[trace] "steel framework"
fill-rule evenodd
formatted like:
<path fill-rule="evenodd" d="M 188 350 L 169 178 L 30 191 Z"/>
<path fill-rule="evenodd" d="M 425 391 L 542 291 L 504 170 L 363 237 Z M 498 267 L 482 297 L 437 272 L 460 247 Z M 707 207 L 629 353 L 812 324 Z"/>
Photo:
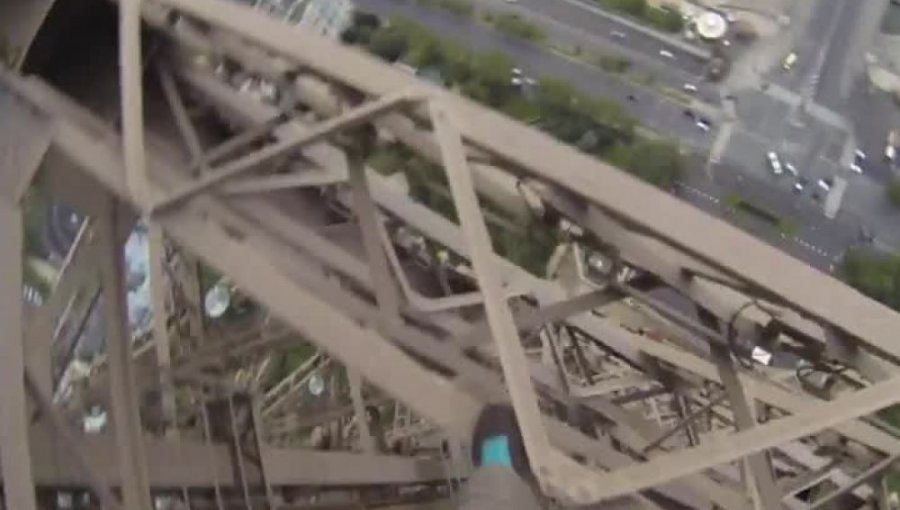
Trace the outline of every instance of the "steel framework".
<path fill-rule="evenodd" d="M 548 504 L 612 508 L 735 510 L 890 508 L 884 479 L 900 454 L 898 435 L 878 412 L 899 401 L 900 316 L 822 273 L 646 184 L 541 133 L 353 49 L 295 29 L 250 8 L 220 0 L 119 0 L 118 60 L 84 59 L 91 84 L 0 70 L 0 321 L 6 333 L 0 345 L 0 460 L 6 509 L 67 508 L 448 508 L 471 471 L 468 436 L 483 406 L 508 401 L 516 411 L 533 471 Z M 42 305 L 22 300 L 26 216 L 35 194 L 73 207 L 84 219 Z M 386 176 L 366 166 L 373 149 L 394 143 L 443 168 L 458 224 L 412 199 L 398 175 Z M 494 253 L 490 228 L 500 214 L 552 230 L 560 241 L 544 275 L 535 276 Z M 129 285 L 122 247 L 135 226 L 147 231 L 152 326 L 135 337 L 129 330 Z M 204 275 L 213 271 L 244 309 L 234 317 L 211 319 L 204 314 Z M 105 351 L 85 364 L 72 358 L 78 344 L 93 335 L 105 339 Z M 84 418 L 100 409 L 110 416 L 101 432 L 81 430 Z M 280 371 L 286 352 L 304 352 L 304 361 Z M 120 104 L 102 95 L 110 84 L 120 88 Z M 778 362 L 754 361 L 760 350 Z"/>

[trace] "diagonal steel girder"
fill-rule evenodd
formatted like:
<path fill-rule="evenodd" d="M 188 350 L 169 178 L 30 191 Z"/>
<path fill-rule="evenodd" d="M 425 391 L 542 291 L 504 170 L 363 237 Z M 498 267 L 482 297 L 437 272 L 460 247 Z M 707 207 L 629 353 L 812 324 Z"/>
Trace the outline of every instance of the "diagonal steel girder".
<path fill-rule="evenodd" d="M 350 110 L 334 118 L 327 119 L 309 130 L 292 138 L 284 139 L 223 165 L 223 167 L 204 174 L 195 181 L 180 185 L 167 193 L 152 209 L 156 212 L 160 212 L 193 196 L 211 188 L 220 183 L 256 169 L 275 158 L 293 151 L 298 151 L 342 130 L 361 124 L 391 109 L 396 108 L 415 98 L 411 91 L 405 90 L 398 93 L 389 94 Z"/>
<path fill-rule="evenodd" d="M 546 482 L 545 470 L 554 468 L 548 465 L 549 442 L 541 420 L 537 401 L 528 371 L 528 365 L 512 315 L 500 288 L 499 281 L 492 269 L 493 250 L 485 222 L 481 213 L 462 141 L 445 106 L 437 101 L 429 103 L 430 115 L 441 150 L 447 177 L 450 184 L 452 197 L 458 214 L 462 233 L 470 252 L 470 258 L 478 280 L 479 288 L 484 297 L 484 304 L 491 332 L 498 350 L 504 375 L 532 468 L 540 481 Z"/>
<path fill-rule="evenodd" d="M 110 144 L 94 137 L 86 137 L 62 122 L 57 134 L 57 140 L 62 148 L 69 151 L 81 165 L 94 171 L 93 176 L 124 196 L 126 192 L 118 175 L 112 172 L 116 161 L 114 144 Z M 442 403 L 442 407 L 461 420 L 472 419 L 472 414 L 465 411 L 465 405 Z M 451 431 L 464 430 L 463 434 L 468 434 L 468 426 L 462 426 L 456 427 L 452 424 L 448 425 Z M 154 166 L 153 176 L 168 175 Z M 232 255 L 239 252 L 231 252 L 219 249 L 214 251 L 224 257 L 226 252 Z M 37 91 L 29 91 L 38 96 L 42 96 L 41 87 L 37 87 Z M 60 102 L 50 97 L 43 97 L 51 104 Z M 170 221 L 176 223 L 181 218 L 180 214 Z M 376 383 L 380 383 L 383 377 L 373 377 Z M 585 450 L 576 448 L 571 452 L 576 453 Z M 566 433 L 573 438 L 574 430 Z M 229 228 L 229 236 L 236 233 Z M 384 366 L 392 366 L 392 362 L 387 362 Z M 50 94 L 45 88 L 43 94 Z M 449 402 L 460 403 L 456 399 Z M 236 257 L 243 261 L 245 257 Z M 562 431 L 569 430 L 563 427 Z M 62 110 L 68 111 L 69 107 Z"/>
<path fill-rule="evenodd" d="M 743 457 L 814 433 L 825 428 L 833 427 L 854 418 L 875 412 L 900 400 L 900 376 L 827 402 L 818 403 L 801 413 L 771 421 L 765 424 L 724 437 L 713 439 L 696 447 L 656 458 L 646 463 L 620 469 L 601 476 L 592 487 L 591 499 L 603 500 L 630 493 Z"/>
<path fill-rule="evenodd" d="M 856 291 L 742 232 L 689 206 L 610 166 L 578 152 L 537 131 L 441 89 L 421 84 L 425 91 L 450 105 L 460 118 L 460 131 L 465 140 L 533 175 L 563 188 L 600 207 L 627 224 L 631 224 L 730 276 L 777 297 L 792 307 L 848 333 L 876 352 L 900 361 L 900 349 L 889 332 L 900 329 L 900 315 L 863 296 Z M 331 41 L 293 30 L 289 26 L 242 6 L 210 0 L 164 0 L 162 3 L 259 43 L 263 47 L 292 59 L 297 63 L 328 78 L 374 96 L 379 96 L 420 81 L 377 60 Z M 651 196 L 654 208 L 643 207 Z"/>

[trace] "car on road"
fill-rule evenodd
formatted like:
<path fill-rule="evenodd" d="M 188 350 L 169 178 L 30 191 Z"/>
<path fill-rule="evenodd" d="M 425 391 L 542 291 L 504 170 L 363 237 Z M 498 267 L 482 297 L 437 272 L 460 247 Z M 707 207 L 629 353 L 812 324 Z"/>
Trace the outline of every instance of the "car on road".
<path fill-rule="evenodd" d="M 888 144 L 885 148 L 885 159 L 890 162 L 894 162 L 896 155 L 896 150 L 894 146 L 890 144 Z"/>
<path fill-rule="evenodd" d="M 830 191 L 833 184 L 833 180 L 829 178 L 822 178 L 824 179 L 819 179 L 817 182 L 817 186 L 827 193 L 828 192 Z"/>
<path fill-rule="evenodd" d="M 858 163 L 865 160 L 867 156 L 866 155 L 862 150 L 858 149 L 857 148 L 854 152 L 854 161 Z"/>
<path fill-rule="evenodd" d="M 851 171 L 857 174 L 862 174 L 863 170 L 860 164 L 854 161 L 850 163 L 849 168 Z"/>
<path fill-rule="evenodd" d="M 689 83 L 685 83 L 682 88 L 687 92 L 692 93 L 696 93 L 698 90 L 697 86 L 693 84 Z"/>
<path fill-rule="evenodd" d="M 799 177 L 793 186 L 793 190 L 797 193 L 801 193 L 805 188 L 808 183 L 808 179 L 804 177 Z"/>
<path fill-rule="evenodd" d="M 671 52 L 665 49 L 660 49 L 659 51 L 659 55 L 666 58 L 671 59 L 675 59 L 675 55 Z"/>
<path fill-rule="evenodd" d="M 790 71 L 793 67 L 797 60 L 797 54 L 792 52 L 788 55 L 787 55 L 782 64 L 782 68 L 786 71 Z"/>
<path fill-rule="evenodd" d="M 523 75 L 523 71 L 519 68 L 517 67 L 513 67 L 511 70 L 512 74 L 515 76 L 521 76 Z"/>
<path fill-rule="evenodd" d="M 794 176 L 797 177 L 799 174 L 796 168 L 792 163 L 788 162 L 784 162 L 783 165 L 784 169 L 786 170 Z"/>
<path fill-rule="evenodd" d="M 621 40 L 626 38 L 626 34 L 623 32 L 615 30 L 614 29 L 611 33 L 612 37 Z"/>
<path fill-rule="evenodd" d="M 709 131 L 711 127 L 709 123 L 704 119 L 699 119 L 697 120 L 696 120 L 695 124 L 699 129 L 705 133 Z"/>
<path fill-rule="evenodd" d="M 685 109 L 683 112 L 683 113 L 687 118 L 691 119 L 695 119 L 696 117 L 695 113 L 691 110 L 689 109 Z"/>
<path fill-rule="evenodd" d="M 775 175 L 781 175 L 783 172 L 782 164 L 778 156 L 774 151 L 767 152 L 767 158 L 769 165 L 771 169 Z"/>
<path fill-rule="evenodd" d="M 515 86 L 520 86 L 523 84 L 523 80 L 521 77 L 517 76 L 513 76 L 510 81 L 511 84 Z"/>

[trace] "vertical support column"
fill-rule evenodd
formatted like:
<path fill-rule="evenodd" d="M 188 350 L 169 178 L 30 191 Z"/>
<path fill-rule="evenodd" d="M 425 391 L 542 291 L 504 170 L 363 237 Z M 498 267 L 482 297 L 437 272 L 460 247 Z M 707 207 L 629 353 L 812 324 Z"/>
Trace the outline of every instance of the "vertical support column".
<path fill-rule="evenodd" d="M 399 296 L 397 290 L 379 234 L 378 222 L 380 217 L 369 192 L 367 179 L 365 175 L 363 154 L 365 149 L 361 147 L 355 147 L 347 151 L 347 161 L 349 168 L 349 178 L 352 192 L 353 206 L 361 233 L 377 298 L 382 319 L 386 324 L 398 321 L 399 311 Z M 358 137 L 360 145 L 367 146 L 370 142 L 365 134 Z"/>
<path fill-rule="evenodd" d="M 122 488 L 124 507 L 130 510 L 152 510 L 150 498 L 146 461 L 139 412 L 139 396 L 136 389 L 132 363 L 133 359 L 131 337 L 127 321 L 126 292 L 124 281 L 124 259 L 122 245 L 118 242 L 121 216 L 118 203 L 111 197 L 107 197 L 104 209 L 97 222 L 99 241 L 99 261 L 106 317 L 106 331 L 113 423 L 119 458 L 119 469 L 122 474 Z"/>
<path fill-rule="evenodd" d="M 432 101 L 429 106 L 432 121 L 457 212 L 462 232 L 484 301 L 489 326 L 500 356 L 503 373 L 508 388 L 530 462 L 537 478 L 548 489 L 548 475 L 552 475 L 554 467 L 550 465 L 551 449 L 530 377 L 527 360 L 512 315 L 493 266 L 494 255 L 489 234 L 480 210 L 462 140 L 444 107 Z"/>
<path fill-rule="evenodd" d="M 23 317 L 23 231 L 21 210 L 19 204 L 0 197 L 0 272 L 0 321 L 4 334 L 0 342 L 0 385 L 4 394 L 0 401 L 0 465 L 2 465 L 5 506 L 11 510 L 36 510 L 36 501 L 28 434 L 28 425 L 24 379 Z"/>
<path fill-rule="evenodd" d="M 737 430 L 741 431 L 753 428 L 756 424 L 751 408 L 737 374 L 730 352 L 723 346 L 710 344 L 710 349 L 726 393 L 730 402 Z M 770 462 L 765 452 L 760 452 L 748 456 L 746 460 L 758 500 L 761 507 L 766 510 L 778 510 L 782 508 L 780 500 L 780 492 L 775 484 Z"/>
<path fill-rule="evenodd" d="M 162 413 L 166 426 L 167 433 L 177 433 L 175 396 L 171 370 L 171 352 L 170 339 L 167 326 L 168 320 L 168 312 L 166 306 L 168 287 L 167 282 L 165 241 L 161 227 L 155 223 L 150 223 L 148 235 L 149 257 L 149 272 L 153 314 L 153 331 L 154 343 L 160 380 Z"/>
<path fill-rule="evenodd" d="M 358 373 L 352 369 L 348 369 L 347 374 L 349 382 L 351 395 L 361 444 L 364 451 L 370 453 L 375 453 L 375 443 L 368 422 L 368 416 L 362 394 L 362 382 Z"/>
<path fill-rule="evenodd" d="M 686 419 L 691 414 L 690 405 L 690 400 L 686 398 L 681 390 L 676 390 L 672 402 L 676 412 L 679 417 L 680 423 L 685 423 L 684 427 L 687 439 L 690 446 L 696 446 L 699 442 L 699 437 L 694 426 L 693 421 Z"/>
<path fill-rule="evenodd" d="M 123 151 L 127 186 L 132 197 L 143 206 L 149 206 L 149 192 L 145 164 L 145 155 L 143 125 L 142 64 L 140 33 L 140 0 L 122 0 L 119 4 L 119 54 Z"/>

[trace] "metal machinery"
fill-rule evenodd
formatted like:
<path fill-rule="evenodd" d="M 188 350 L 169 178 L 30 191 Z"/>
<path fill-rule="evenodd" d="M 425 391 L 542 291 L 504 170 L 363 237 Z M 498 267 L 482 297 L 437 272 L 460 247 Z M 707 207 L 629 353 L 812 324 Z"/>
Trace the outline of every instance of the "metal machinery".
<path fill-rule="evenodd" d="M 0 72 L 0 324 L 4 333 L 0 355 L 0 456 L 6 509 L 45 508 L 452 508 L 471 468 L 467 447 L 474 420 L 487 402 L 512 402 L 532 465 L 548 505 L 656 509 L 887 509 L 891 503 L 884 481 L 900 451 L 897 433 L 877 412 L 900 400 L 900 316 L 831 278 L 666 194 L 544 135 L 348 47 L 304 33 L 249 8 L 219 0 L 119 0 L 119 45 L 99 45 L 88 55 L 69 55 L 79 76 L 23 75 L 8 69 Z M 23 302 L 23 214 L 32 192 L 72 207 L 85 219 L 44 303 Z M 444 169 L 458 223 L 411 200 L 401 182 L 365 167 L 369 151 L 383 143 L 399 143 Z M 485 217 L 498 211 L 551 228 L 561 240 L 544 276 L 535 276 L 494 254 Z M 121 246 L 136 223 L 147 232 L 153 327 L 132 341 L 126 317 L 127 279 Z M 247 311 L 228 322 L 205 317 L 200 268 L 215 270 Z M 73 345 L 98 306 L 106 349 L 79 372 L 72 368 Z M 284 351 L 305 345 L 304 361 L 272 381 Z M 105 428 L 85 433 L 82 422 L 108 410 Z"/>

